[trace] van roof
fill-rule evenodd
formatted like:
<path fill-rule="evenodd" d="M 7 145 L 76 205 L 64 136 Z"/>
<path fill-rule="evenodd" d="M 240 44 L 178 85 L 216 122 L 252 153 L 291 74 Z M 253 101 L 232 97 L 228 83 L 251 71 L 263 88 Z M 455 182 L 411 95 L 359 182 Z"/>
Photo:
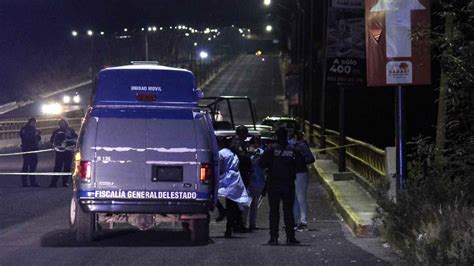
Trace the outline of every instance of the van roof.
<path fill-rule="evenodd" d="M 191 71 L 184 69 L 180 68 L 176 68 L 160 65 L 158 65 L 150 63 L 149 64 L 143 63 L 144 64 L 124 65 L 125 66 L 109 67 L 104 69 L 101 71 L 114 70 L 134 70 L 132 69 L 139 70 L 145 70 L 149 69 L 150 70 L 159 70 L 178 71 L 187 72 L 191 73 Z"/>

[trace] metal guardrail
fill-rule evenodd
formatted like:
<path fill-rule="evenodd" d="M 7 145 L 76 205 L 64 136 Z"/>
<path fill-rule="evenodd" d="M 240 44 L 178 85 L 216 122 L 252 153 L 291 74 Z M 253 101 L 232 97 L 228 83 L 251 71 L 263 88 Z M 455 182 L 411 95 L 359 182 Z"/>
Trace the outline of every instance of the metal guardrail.
<path fill-rule="evenodd" d="M 0 121 L 0 140 L 19 139 L 19 132 L 29 118 L 11 118 L 8 120 Z M 59 117 L 55 118 L 37 118 L 37 128 L 41 133 L 43 137 L 49 135 L 47 134 L 52 134 L 53 131 L 58 128 L 58 122 L 60 118 Z M 82 122 L 83 117 L 76 117 L 74 118 L 68 118 L 69 125 L 76 130 L 79 129 Z"/>
<path fill-rule="evenodd" d="M 346 137 L 346 144 L 354 144 L 354 145 L 346 148 L 346 160 L 348 168 L 353 172 L 366 181 L 375 189 L 381 189 L 386 183 L 385 155 L 385 151 L 365 142 L 348 137 Z M 325 142 L 327 148 L 339 146 L 339 132 L 332 130 L 326 130 Z M 313 124 L 313 132 L 312 139 L 313 143 L 320 143 L 321 137 L 319 125 Z M 327 151 L 328 156 L 336 163 L 339 159 L 337 149 Z M 311 124 L 306 119 L 304 129 L 306 134 L 309 136 Z"/>

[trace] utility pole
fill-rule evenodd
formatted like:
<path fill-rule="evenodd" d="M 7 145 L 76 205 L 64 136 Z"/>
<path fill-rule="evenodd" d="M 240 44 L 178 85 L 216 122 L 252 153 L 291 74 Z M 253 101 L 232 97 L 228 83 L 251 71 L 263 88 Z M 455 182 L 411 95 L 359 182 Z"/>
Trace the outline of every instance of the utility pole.
<path fill-rule="evenodd" d="M 310 143 L 313 144 L 314 117 L 313 102 L 314 78 L 313 79 L 314 73 L 314 25 L 315 21 L 314 14 L 314 0 L 310 0 L 310 25 L 309 58 L 309 89 L 308 93 L 309 105 L 309 119 L 310 124 L 309 139 Z"/>
<path fill-rule="evenodd" d="M 322 72 L 322 84 L 321 88 L 320 111 L 320 148 L 325 150 L 326 146 L 325 140 L 326 136 L 325 109 L 325 97 L 326 81 L 327 49 L 327 44 L 328 36 L 327 30 L 328 18 L 328 14 L 329 0 L 324 0 L 323 11 L 323 41 L 324 39 L 323 48 L 323 57 L 321 70 Z M 324 153 L 326 152 L 321 152 Z"/>

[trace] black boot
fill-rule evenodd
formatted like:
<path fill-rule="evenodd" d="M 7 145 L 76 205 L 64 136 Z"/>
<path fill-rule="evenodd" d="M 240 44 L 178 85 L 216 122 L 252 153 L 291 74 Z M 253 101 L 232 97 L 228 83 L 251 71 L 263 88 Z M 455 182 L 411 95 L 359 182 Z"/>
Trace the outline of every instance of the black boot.
<path fill-rule="evenodd" d="M 298 245 L 301 243 L 297 240 L 295 239 L 297 238 L 292 237 L 294 238 L 290 238 L 286 240 L 286 244 L 289 245 Z"/>
<path fill-rule="evenodd" d="M 278 245 L 278 238 L 273 238 L 273 237 L 266 243 L 269 245 L 273 246 Z"/>

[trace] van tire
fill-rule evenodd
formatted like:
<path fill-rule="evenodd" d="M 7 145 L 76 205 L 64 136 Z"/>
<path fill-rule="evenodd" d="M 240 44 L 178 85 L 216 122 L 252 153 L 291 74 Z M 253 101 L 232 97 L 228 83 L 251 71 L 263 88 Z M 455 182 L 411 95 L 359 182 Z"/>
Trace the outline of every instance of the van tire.
<path fill-rule="evenodd" d="M 208 242 L 209 238 L 209 220 L 207 219 L 196 219 L 191 221 L 191 240 L 194 242 L 198 243 L 204 242 Z"/>
<path fill-rule="evenodd" d="M 76 240 L 79 242 L 93 242 L 96 238 L 97 225 L 96 214 L 92 212 L 84 212 L 77 204 L 76 220 L 74 226 L 76 233 Z"/>

